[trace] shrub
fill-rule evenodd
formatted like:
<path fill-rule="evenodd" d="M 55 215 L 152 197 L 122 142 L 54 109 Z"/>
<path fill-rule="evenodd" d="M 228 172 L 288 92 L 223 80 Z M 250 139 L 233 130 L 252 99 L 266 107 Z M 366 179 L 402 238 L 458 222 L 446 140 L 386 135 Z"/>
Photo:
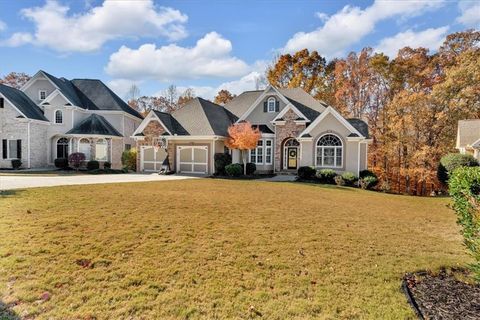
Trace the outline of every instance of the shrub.
<path fill-rule="evenodd" d="M 303 167 L 299 167 L 297 173 L 298 178 L 304 180 L 310 180 L 314 179 L 316 171 L 313 167 L 307 166 L 301 166 Z"/>
<path fill-rule="evenodd" d="M 226 166 L 232 163 L 232 158 L 230 154 L 224 153 L 216 153 L 214 156 L 215 171 L 215 175 L 224 175 L 226 174 L 225 169 Z"/>
<path fill-rule="evenodd" d="M 77 170 L 80 168 L 82 162 L 85 161 L 86 158 L 84 153 L 76 152 L 78 153 L 73 153 L 69 155 L 68 159 L 69 163 L 71 163 L 73 167 Z"/>
<path fill-rule="evenodd" d="M 345 183 L 345 185 L 350 186 L 354 186 L 357 181 L 358 181 L 358 177 L 354 174 L 350 172 L 344 172 L 342 175 L 342 177 Z"/>
<path fill-rule="evenodd" d="M 89 171 L 96 170 L 100 168 L 100 166 L 99 162 L 95 160 L 92 160 L 87 162 L 87 170 Z"/>
<path fill-rule="evenodd" d="M 321 183 L 331 184 L 335 184 L 336 182 L 335 178 L 337 175 L 337 174 L 334 170 L 330 169 L 320 169 L 316 174 L 317 180 L 318 178 Z"/>
<path fill-rule="evenodd" d="M 239 164 L 230 164 L 225 167 L 226 174 L 229 176 L 236 177 L 242 175 L 243 171 L 242 166 Z"/>
<path fill-rule="evenodd" d="M 362 189 L 370 190 L 376 186 L 378 182 L 378 178 L 376 176 L 372 176 L 368 175 L 364 177 L 359 179 L 359 184 Z"/>
<path fill-rule="evenodd" d="M 449 174 L 453 172 L 456 168 L 463 167 L 474 167 L 479 166 L 478 162 L 472 155 L 466 154 L 451 153 L 442 157 L 439 163 L 437 170 L 437 176 L 438 180 L 444 184 L 447 184 L 449 179 Z"/>
<path fill-rule="evenodd" d="M 256 164 L 254 163 L 250 163 L 250 162 L 246 164 L 246 174 L 249 175 L 253 175 L 255 173 L 256 169 Z M 243 165 L 242 168 L 243 170 Z"/>
<path fill-rule="evenodd" d="M 361 170 L 359 174 L 359 178 L 362 179 L 369 176 L 374 176 L 372 177 L 378 178 L 376 174 L 373 172 L 367 169 L 363 170 Z"/>
<path fill-rule="evenodd" d="M 12 161 L 11 159 L 11 164 L 13 169 L 15 169 L 15 170 L 20 168 L 22 165 L 22 164 L 21 160 L 17 159 L 13 159 Z"/>
<path fill-rule="evenodd" d="M 122 165 L 129 170 L 136 171 L 136 170 L 137 150 L 134 148 L 130 148 L 132 149 L 126 150 L 122 153 L 121 162 L 122 160 Z"/>
<path fill-rule="evenodd" d="M 63 169 L 67 169 L 69 166 L 68 159 L 66 158 L 58 158 L 54 160 L 54 164 L 56 168 Z"/>
<path fill-rule="evenodd" d="M 456 169 L 450 176 L 449 183 L 449 191 L 453 201 L 453 207 L 457 214 L 457 223 L 461 226 L 464 243 L 474 260 L 469 266 L 474 275 L 476 281 L 480 282 L 480 221 L 479 217 L 480 207 L 480 167 L 472 168 L 463 167 Z"/>
<path fill-rule="evenodd" d="M 111 169 L 111 163 L 107 161 L 103 164 L 104 169 Z"/>
<path fill-rule="evenodd" d="M 345 185 L 345 181 L 341 175 L 338 175 L 334 177 L 334 182 L 339 186 L 343 186 Z"/>

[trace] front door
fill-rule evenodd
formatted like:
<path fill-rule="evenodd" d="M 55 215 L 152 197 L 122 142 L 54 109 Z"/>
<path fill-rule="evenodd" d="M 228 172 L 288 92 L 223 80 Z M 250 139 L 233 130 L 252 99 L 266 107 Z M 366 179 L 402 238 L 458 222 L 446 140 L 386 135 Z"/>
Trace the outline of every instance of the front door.
<path fill-rule="evenodd" d="M 287 165 L 287 169 L 296 169 L 297 167 L 297 148 L 295 147 L 288 147 L 287 150 L 287 158 L 288 156 Z"/>

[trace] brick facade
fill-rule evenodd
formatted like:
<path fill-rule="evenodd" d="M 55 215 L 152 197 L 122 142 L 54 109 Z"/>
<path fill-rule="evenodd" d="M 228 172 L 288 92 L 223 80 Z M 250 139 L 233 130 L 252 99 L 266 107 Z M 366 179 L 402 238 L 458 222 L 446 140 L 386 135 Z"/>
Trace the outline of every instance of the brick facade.
<path fill-rule="evenodd" d="M 292 110 L 288 110 L 282 118 L 285 120 L 285 124 L 277 124 L 275 127 L 275 145 L 274 149 L 275 157 L 275 171 L 277 172 L 283 170 L 283 143 L 287 138 L 296 137 L 307 127 L 304 123 L 298 124 L 294 122 L 299 116 Z M 300 149 L 297 156 L 300 157 Z"/>
<path fill-rule="evenodd" d="M 152 146 L 152 138 L 157 138 L 162 136 L 166 131 L 162 125 L 156 120 L 151 120 L 148 124 L 143 131 L 144 136 L 143 140 L 137 139 L 136 143 L 137 153 L 137 157 L 136 162 L 137 172 L 140 172 L 140 148 L 143 146 Z M 173 144 L 169 143 L 167 147 L 167 152 L 169 161 L 170 169 L 174 171 L 174 163 L 175 149 Z"/>

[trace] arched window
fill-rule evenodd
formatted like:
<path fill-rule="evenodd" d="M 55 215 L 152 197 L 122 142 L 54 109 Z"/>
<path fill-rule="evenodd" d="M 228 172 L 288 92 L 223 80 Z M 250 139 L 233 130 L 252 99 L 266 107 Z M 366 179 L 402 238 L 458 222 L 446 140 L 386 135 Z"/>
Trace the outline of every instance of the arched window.
<path fill-rule="evenodd" d="M 269 99 L 268 97 L 267 104 L 267 111 L 270 112 L 275 112 L 276 106 L 276 99 L 274 97 L 270 97 Z"/>
<path fill-rule="evenodd" d="M 290 139 L 286 141 L 284 145 L 286 146 L 284 147 L 294 146 L 298 146 L 300 145 L 298 141 L 296 139 L 292 138 L 290 138 Z"/>
<path fill-rule="evenodd" d="M 58 124 L 62 124 L 63 122 L 63 114 L 61 110 L 56 110 L 55 113 L 55 123 Z"/>
<path fill-rule="evenodd" d="M 328 134 L 321 136 L 317 143 L 316 148 L 316 166 L 323 167 L 342 167 L 343 161 L 343 145 L 341 140 L 338 136 L 331 134 Z"/>
<path fill-rule="evenodd" d="M 107 161 L 107 143 L 105 139 L 98 139 L 95 146 L 95 160 L 100 161 Z"/>
<path fill-rule="evenodd" d="M 69 150 L 69 142 L 67 138 L 61 138 L 57 140 L 57 158 L 68 158 Z"/>
<path fill-rule="evenodd" d="M 81 138 L 79 142 L 79 146 L 78 148 L 79 152 L 85 154 L 85 158 L 87 161 L 91 159 L 91 151 L 90 140 L 85 138 Z"/>

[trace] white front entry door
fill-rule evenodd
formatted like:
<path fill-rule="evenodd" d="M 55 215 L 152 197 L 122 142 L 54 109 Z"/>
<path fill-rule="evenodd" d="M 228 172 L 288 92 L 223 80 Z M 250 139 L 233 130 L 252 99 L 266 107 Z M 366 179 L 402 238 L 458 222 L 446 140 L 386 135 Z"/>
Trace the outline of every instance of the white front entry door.
<path fill-rule="evenodd" d="M 177 152 L 176 150 L 177 160 L 177 172 L 181 173 L 208 174 L 208 146 L 177 146 Z"/>

